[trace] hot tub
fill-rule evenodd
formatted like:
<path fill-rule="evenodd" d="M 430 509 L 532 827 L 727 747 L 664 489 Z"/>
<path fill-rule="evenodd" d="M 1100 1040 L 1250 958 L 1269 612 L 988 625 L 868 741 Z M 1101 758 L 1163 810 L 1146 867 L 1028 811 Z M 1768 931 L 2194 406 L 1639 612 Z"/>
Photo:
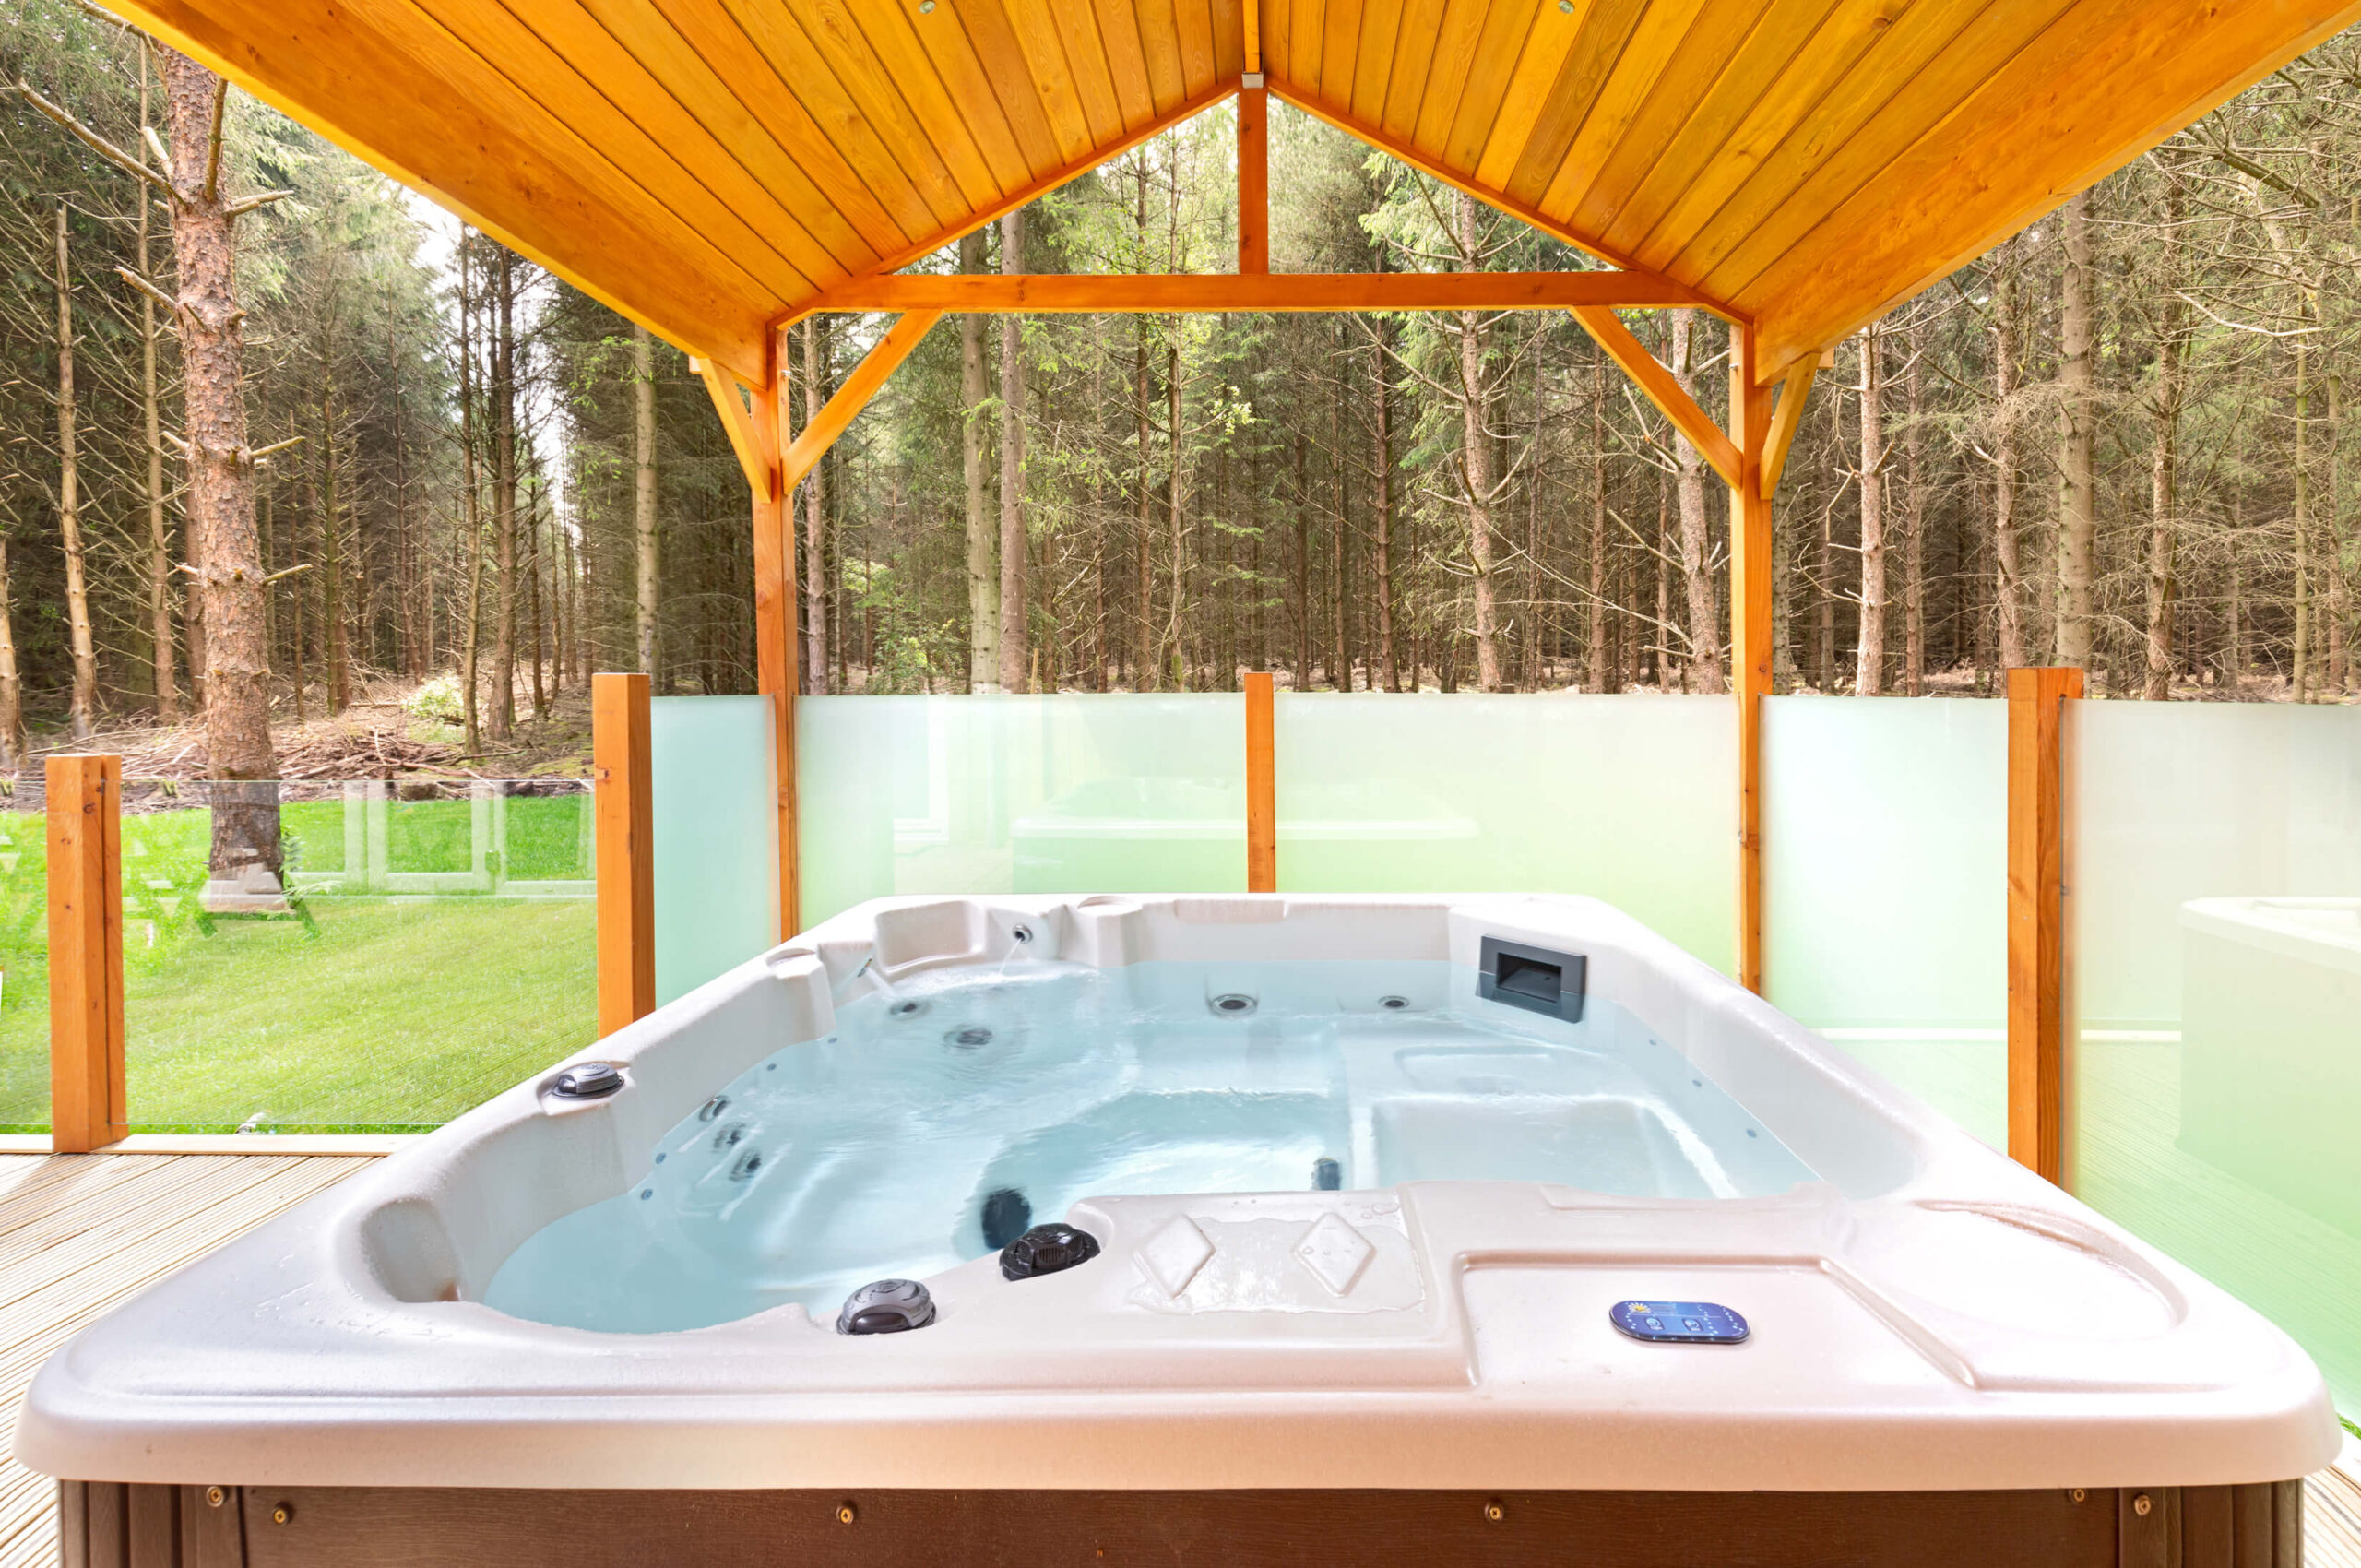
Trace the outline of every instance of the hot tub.
<path fill-rule="evenodd" d="M 2339 1432 L 2316 1369 L 2266 1321 L 1869 1075 L 1770 1007 L 1603 904 L 1568 897 L 1026 897 L 884 901 L 851 911 L 699 990 L 137 1298 L 72 1341 L 36 1378 L 17 1452 L 63 1485 L 68 1547 L 177 1540 L 177 1562 L 1806 1562 L 2268 1564 L 2293 1561 L 2299 1478 L 2334 1457 Z"/>

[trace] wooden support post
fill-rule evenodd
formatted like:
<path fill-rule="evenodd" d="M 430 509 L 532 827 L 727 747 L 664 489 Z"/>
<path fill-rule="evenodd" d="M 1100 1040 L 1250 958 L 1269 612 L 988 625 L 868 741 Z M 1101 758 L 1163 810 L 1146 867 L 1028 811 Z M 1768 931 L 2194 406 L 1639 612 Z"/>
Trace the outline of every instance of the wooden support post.
<path fill-rule="evenodd" d="M 52 1073 L 52 1147 L 58 1152 L 88 1152 L 114 1143 L 127 1133 L 125 1081 L 120 818 L 121 757 L 83 754 L 50 756 L 46 762 L 46 839 Z"/>
<path fill-rule="evenodd" d="M 599 1035 L 612 1034 L 652 1011 L 655 1005 L 655 956 L 650 711 L 650 679 L 647 673 L 601 673 L 593 677 L 593 757 L 599 1020 Z"/>
<path fill-rule="evenodd" d="M 2063 1183 L 2066 1049 L 2063 754 L 2064 703 L 2083 694 L 2083 671 L 2071 668 L 2027 668 L 2008 671 L 2008 1151 L 2011 1157 L 2053 1182 Z"/>
<path fill-rule="evenodd" d="M 1755 383 L 1755 331 L 1735 326 L 1731 330 L 1731 418 L 1738 462 L 1731 491 L 1732 546 L 1731 569 L 1732 685 L 1737 704 L 1738 791 L 1738 859 L 1737 979 L 1759 994 L 1765 985 L 1762 849 L 1762 701 L 1771 694 L 1773 670 L 1772 503 L 1762 475 L 1771 436 L 1772 396 Z"/>
<path fill-rule="evenodd" d="M 783 941 L 801 932 L 800 857 L 796 763 L 796 699 L 801 682 L 801 653 L 796 630 L 796 597 L 792 576 L 794 555 L 788 493 L 775 467 L 752 489 L 753 553 L 758 692 L 771 698 L 776 819 L 777 939 Z M 784 383 L 787 364 L 777 332 L 766 343 L 769 372 L 754 393 L 754 418 L 772 433 L 772 450 L 784 452 L 789 444 L 789 398 Z"/>
<path fill-rule="evenodd" d="M 1277 891 L 1275 827 L 1275 707 L 1273 676 L 1266 671 L 1244 676 L 1245 716 L 1247 885 L 1249 892 L 1274 893 Z"/>
<path fill-rule="evenodd" d="M 1238 103 L 1238 272 L 1242 275 L 1268 274 L 1269 269 L 1267 124 L 1267 93 L 1257 74 L 1240 90 Z"/>

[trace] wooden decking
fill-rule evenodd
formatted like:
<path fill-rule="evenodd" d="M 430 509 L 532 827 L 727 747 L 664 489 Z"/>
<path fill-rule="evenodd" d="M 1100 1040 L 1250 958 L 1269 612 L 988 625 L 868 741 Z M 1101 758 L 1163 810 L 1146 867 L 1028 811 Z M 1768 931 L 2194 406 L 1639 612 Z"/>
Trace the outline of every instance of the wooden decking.
<path fill-rule="evenodd" d="M 43 1360 L 76 1331 L 119 1301 L 218 1245 L 371 1163 L 367 1157 L 101 1154 L 77 1156 L 0 1155 L 0 1438 L 9 1449 L 0 1455 L 0 1568 L 56 1563 L 55 1483 L 13 1462 L 13 1432 L 23 1391 Z"/>
<path fill-rule="evenodd" d="M 72 1334 L 114 1303 L 232 1237 L 362 1168 L 369 1158 L 349 1156 L 101 1154 L 66 1157 L 0 1155 L 0 1441 L 12 1442 L 17 1409 L 26 1385 L 44 1359 Z M 56 1562 L 53 1483 L 0 1455 L 0 1568 Z M 2307 1491 L 2307 1560 L 2312 1568 L 2361 1568 L 2361 1479 L 2334 1469 L 2313 1479 Z"/>

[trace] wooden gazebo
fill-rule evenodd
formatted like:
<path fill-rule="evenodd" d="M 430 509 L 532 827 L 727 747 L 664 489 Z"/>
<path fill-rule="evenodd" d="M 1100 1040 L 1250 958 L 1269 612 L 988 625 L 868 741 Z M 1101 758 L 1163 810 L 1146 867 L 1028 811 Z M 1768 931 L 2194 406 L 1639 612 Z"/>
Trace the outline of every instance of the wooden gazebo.
<path fill-rule="evenodd" d="M 1771 685 L 1770 502 L 1815 368 L 1825 350 L 2361 15 L 2361 0 L 105 0 L 113 8 L 701 359 L 752 485 L 761 691 L 774 696 L 782 932 L 799 925 L 793 787 L 795 647 L 785 497 L 943 311 L 1285 311 L 1475 308 L 1570 309 L 1732 488 L 1734 667 L 1739 741 L 1739 978 L 1762 982 L 1759 700 Z M 1285 275 L 1267 271 L 1264 113 L 1272 94 L 1597 258 L 1597 270 L 1533 274 Z M 1235 272 L 1212 276 L 948 277 L 900 273 L 959 236 L 1233 95 L 1239 98 L 1240 252 Z M 2046 775 L 2013 781 L 2050 827 L 2012 850 L 2011 1059 L 2054 1141 L 2058 1062 L 2055 749 Z M 781 331 L 823 310 L 902 313 L 832 402 L 792 440 L 778 386 Z M 1618 319 L 1619 307 L 1698 306 L 1733 328 L 1731 429 L 1720 430 Z M 2068 682 L 2043 681 L 2035 694 L 2053 718 Z"/>

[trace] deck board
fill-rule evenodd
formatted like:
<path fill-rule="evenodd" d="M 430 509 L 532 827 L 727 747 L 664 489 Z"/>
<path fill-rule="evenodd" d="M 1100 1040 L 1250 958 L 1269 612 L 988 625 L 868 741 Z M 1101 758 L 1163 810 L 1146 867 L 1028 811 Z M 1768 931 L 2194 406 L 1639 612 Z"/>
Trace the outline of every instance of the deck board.
<path fill-rule="evenodd" d="M 18 1408 L 31 1376 L 51 1351 L 116 1302 L 264 1220 L 359 1170 L 372 1160 L 365 1156 L 160 1155 L 55 1156 L 0 1156 L 0 1442 L 12 1445 Z M 0 1455 L 0 1568 L 45 1568 L 58 1561 L 53 1483 Z M 2311 1568 L 2361 1568 L 2361 1479 L 2331 1469 L 2308 1483 L 2307 1560 Z"/>
<path fill-rule="evenodd" d="M 243 1231 L 372 1163 L 367 1156 L 100 1154 L 86 1156 L 0 1155 L 0 1568 L 53 1564 L 58 1561 L 53 1481 L 17 1466 L 12 1456 L 17 1411 L 30 1379 L 53 1349 L 113 1305 Z"/>

